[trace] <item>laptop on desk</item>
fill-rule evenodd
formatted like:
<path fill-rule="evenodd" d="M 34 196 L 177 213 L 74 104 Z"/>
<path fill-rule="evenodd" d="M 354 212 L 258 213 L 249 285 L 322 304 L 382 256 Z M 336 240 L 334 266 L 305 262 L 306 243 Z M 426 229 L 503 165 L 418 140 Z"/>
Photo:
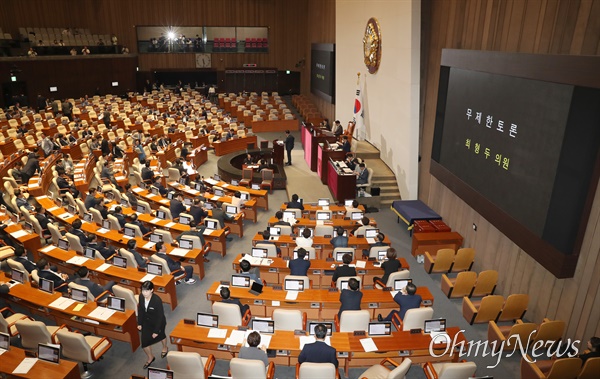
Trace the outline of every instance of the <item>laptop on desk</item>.
<path fill-rule="evenodd" d="M 25 275 L 23 271 L 16 269 L 12 268 L 14 269 L 11 269 L 11 279 L 8 283 L 9 288 L 11 288 L 15 285 L 18 284 L 22 284 L 24 281 L 24 277 Z"/>
<path fill-rule="evenodd" d="M 424 323 L 424 334 L 430 334 L 432 340 L 436 343 L 444 343 L 450 340 L 450 339 L 446 331 L 446 319 L 435 319 L 431 320 L 426 320 Z"/>
<path fill-rule="evenodd" d="M 213 314 L 197 312 L 197 326 L 214 328 L 218 328 L 219 324 L 219 316 Z"/>
<path fill-rule="evenodd" d="M 257 296 L 261 294 L 263 290 L 263 285 L 257 282 L 253 282 L 249 291 L 249 293 L 253 294 L 253 295 Z"/>

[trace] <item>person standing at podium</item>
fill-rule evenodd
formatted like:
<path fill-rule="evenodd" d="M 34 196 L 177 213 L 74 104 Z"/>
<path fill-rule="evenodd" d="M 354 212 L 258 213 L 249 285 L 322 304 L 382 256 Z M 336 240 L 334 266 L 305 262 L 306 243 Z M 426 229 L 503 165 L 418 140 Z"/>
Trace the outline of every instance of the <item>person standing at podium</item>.
<path fill-rule="evenodd" d="M 294 142 L 295 140 L 293 135 L 291 135 L 290 131 L 286 129 L 285 149 L 286 147 L 288 161 L 285 165 L 292 165 L 291 152 L 294 147 Z"/>

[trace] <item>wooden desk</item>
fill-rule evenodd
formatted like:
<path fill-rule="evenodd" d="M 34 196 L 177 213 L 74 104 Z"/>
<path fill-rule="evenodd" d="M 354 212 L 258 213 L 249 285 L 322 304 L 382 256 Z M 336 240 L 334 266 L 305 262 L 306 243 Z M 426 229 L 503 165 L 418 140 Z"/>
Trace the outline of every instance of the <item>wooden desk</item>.
<path fill-rule="evenodd" d="M 325 259 L 310 259 L 311 265 L 308 272 L 308 276 L 312 282 L 313 288 L 330 288 L 332 279 L 333 273 L 337 265 L 341 265 L 340 262 L 329 261 Z M 260 271 L 260 278 L 270 283 L 277 283 L 282 284 L 285 276 L 290 274 L 290 270 L 288 266 L 288 262 L 282 258 L 275 257 L 271 257 L 272 263 L 269 265 L 264 265 L 258 266 Z M 382 277 L 383 273 L 381 268 L 374 265 L 375 261 L 365 261 L 365 268 L 356 268 L 357 276 L 361 277 L 363 286 L 372 286 L 374 276 Z M 243 258 L 242 254 L 238 254 L 238 256 L 233 260 L 232 265 L 234 270 L 239 271 L 239 263 Z M 403 269 L 409 270 L 410 266 L 404 258 L 399 258 Z M 351 263 L 356 265 L 356 259 Z"/>
<path fill-rule="evenodd" d="M 333 150 L 329 149 L 329 142 L 318 143 L 317 162 L 317 173 L 321 180 L 323 184 L 327 184 L 328 180 L 329 166 L 329 159 L 340 160 L 344 160 L 346 156 L 346 152 L 339 150 Z"/>
<path fill-rule="evenodd" d="M 35 256 L 37 251 L 41 246 L 40 236 L 33 232 L 27 234 L 20 237 L 16 238 L 11 235 L 11 237 L 20 243 L 27 250 L 31 251 L 34 257 L 37 262 L 38 257 Z M 22 226 L 19 224 L 16 225 L 14 224 L 6 227 L 5 231 L 10 234 L 23 230 Z M 6 219 L 6 215 L 2 218 Z"/>
<path fill-rule="evenodd" d="M 366 353 L 359 341 L 366 336 L 358 337 L 350 333 L 334 332 L 330 339 L 331 345 L 336 348 L 340 365 L 348 376 L 348 367 L 364 367 L 379 363 L 385 357 L 397 357 L 401 351 L 414 362 L 419 363 L 431 361 L 446 361 L 458 359 L 458 354 L 454 354 L 452 358 L 449 354 L 438 358 L 430 356 L 429 351 L 431 336 L 424 334 L 412 334 L 408 331 L 395 331 L 391 336 L 381 337 L 372 337 L 378 349 L 374 352 Z M 224 359 L 229 360 L 239 354 L 240 346 L 225 345 L 225 340 L 235 328 L 229 327 L 219 327 L 228 331 L 226 338 L 209 338 L 208 334 L 211 328 L 202 327 L 186 324 L 181 320 L 169 334 L 171 343 L 177 346 L 177 351 L 196 352 L 204 356 L 212 354 L 218 359 Z M 278 350 L 278 356 L 268 359 L 278 365 L 294 366 L 297 362 L 297 358 L 300 352 L 300 336 L 296 335 L 291 331 L 282 331 L 278 330 L 273 333 L 268 349 Z M 447 331 L 451 339 L 456 337 L 457 343 L 466 342 L 465 338 L 458 327 L 449 327 Z M 445 348 L 445 344 L 437 344 L 433 346 L 437 354 L 442 354 Z"/>
<path fill-rule="evenodd" d="M 59 271 L 72 274 L 80 267 L 84 266 L 88 268 L 90 272 L 90 278 L 103 284 L 105 284 L 110 281 L 114 281 L 119 285 L 127 288 L 131 290 L 136 294 L 141 293 L 141 286 L 146 273 L 131 267 L 121 268 L 112 265 L 104 271 L 100 271 L 99 267 L 106 263 L 102 260 L 96 259 L 89 259 L 84 263 L 80 265 L 67 262 L 70 259 L 79 255 L 74 251 L 66 251 L 52 245 L 49 245 L 39 250 L 39 254 L 45 255 L 49 260 L 62 269 Z M 154 277 L 152 280 L 156 288 L 155 293 L 165 302 L 171 305 L 171 310 L 175 309 L 177 305 L 177 294 L 173 275 L 166 275 Z"/>
<path fill-rule="evenodd" d="M 463 245 L 463 238 L 458 232 L 434 232 L 432 233 L 414 233 L 412 237 L 412 243 L 411 254 L 414 256 L 422 254 L 426 251 L 432 252 L 444 248 L 453 248 L 455 251 Z"/>
<path fill-rule="evenodd" d="M 309 166 L 312 171 L 317 172 L 317 153 L 318 143 L 326 141 L 331 142 L 335 142 L 337 139 L 334 134 L 328 131 L 321 130 L 320 128 L 310 128 L 306 126 L 302 128 L 302 141 L 304 149 L 304 154 L 305 160 Z"/>
<path fill-rule="evenodd" d="M 355 174 L 343 174 L 339 173 L 334 165 L 333 161 L 330 158 L 329 163 L 328 174 L 328 186 L 335 199 L 340 202 L 344 201 L 347 199 L 356 199 L 356 180 L 357 178 Z"/>
<path fill-rule="evenodd" d="M 246 150 L 249 144 L 254 144 L 254 148 L 257 148 L 257 136 L 248 136 L 250 137 L 237 138 L 228 140 L 224 142 L 218 141 L 213 141 L 212 145 L 215 151 L 215 155 L 218 156 L 226 155 L 226 154 L 238 151 Z"/>
<path fill-rule="evenodd" d="M 349 232 L 359 225 L 357 221 L 347 219 L 343 218 L 333 218 L 332 220 L 324 221 L 323 226 L 333 226 L 334 230 L 338 227 L 342 227 Z M 296 220 L 296 224 L 294 224 L 292 228 L 307 227 L 314 229 L 317 225 L 317 220 L 303 217 Z M 275 223 L 279 221 L 274 215 L 268 221 L 269 226 L 274 226 Z M 373 228 L 377 228 L 376 224 L 374 219 L 370 219 L 370 225 Z M 334 234 L 328 238 L 332 238 L 335 234 Z"/>
<path fill-rule="evenodd" d="M 234 287 L 230 286 L 231 297 L 239 299 L 242 303 L 249 305 L 253 316 L 266 317 L 271 317 L 273 310 L 279 308 L 298 309 L 306 312 L 308 319 L 333 320 L 339 309 L 340 305 L 339 300 L 340 292 L 331 292 L 327 289 L 306 289 L 298 293 L 297 299 L 291 301 L 286 299 L 287 290 L 276 290 L 272 287 L 265 286 L 260 296 L 255 296 L 249 293 L 248 288 Z M 374 289 L 362 289 L 363 297 L 361 303 L 361 309 L 369 310 L 371 319 L 376 319 L 378 313 L 388 314 L 393 309 L 398 309 L 398 305 L 393 299 L 391 292 Z M 433 302 L 433 296 L 426 286 L 417 287 L 417 294 L 421 295 L 423 301 L 422 305 L 431 306 Z M 217 290 L 220 284 L 219 282 L 214 282 L 206 293 L 207 299 L 212 302 L 220 301 L 221 297 Z"/>
<path fill-rule="evenodd" d="M 140 346 L 140 340 L 135 312 L 131 310 L 127 310 L 124 312 L 116 312 L 106 320 L 94 319 L 88 315 L 98 306 L 94 303 L 85 304 L 80 311 L 73 310 L 77 304 L 73 304 L 64 310 L 50 306 L 52 302 L 61 297 L 61 293 L 57 292 L 50 294 L 35 288 L 31 287 L 30 283 L 14 285 L 7 296 L 8 301 L 20 306 L 28 308 L 31 314 L 53 319 L 57 325 L 66 324 L 71 327 L 82 330 L 88 331 L 94 334 L 129 343 L 133 352 Z M 0 273 L 0 281 L 6 281 L 10 280 L 4 273 Z M 85 321 L 91 320 L 95 322 Z"/>
<path fill-rule="evenodd" d="M 62 157 L 60 154 L 54 154 L 44 159 L 45 165 L 41 177 L 37 176 L 31 177 L 28 183 L 28 191 L 31 196 L 41 196 L 48 193 L 48 189 L 52 181 L 53 177 L 53 173 L 51 168 L 55 165 L 57 160 Z"/>
<path fill-rule="evenodd" d="M 216 186 L 223 188 L 228 191 L 238 191 L 245 192 L 249 193 L 251 197 L 256 198 L 257 202 L 257 206 L 268 210 L 269 207 L 268 202 L 268 191 L 264 190 L 255 190 L 247 187 L 239 186 L 235 186 L 223 181 L 217 181 L 211 178 L 205 178 L 202 182 L 211 187 Z"/>
<path fill-rule="evenodd" d="M 0 361 L 0 372 L 9 375 L 9 377 L 13 377 L 33 379 L 79 379 L 80 375 L 78 363 L 69 360 L 61 359 L 59 364 L 55 364 L 41 360 L 38 360 L 29 371 L 27 374 L 12 374 L 18 365 L 26 358 L 24 350 L 17 347 L 11 346 L 9 351 L 2 353 Z"/>

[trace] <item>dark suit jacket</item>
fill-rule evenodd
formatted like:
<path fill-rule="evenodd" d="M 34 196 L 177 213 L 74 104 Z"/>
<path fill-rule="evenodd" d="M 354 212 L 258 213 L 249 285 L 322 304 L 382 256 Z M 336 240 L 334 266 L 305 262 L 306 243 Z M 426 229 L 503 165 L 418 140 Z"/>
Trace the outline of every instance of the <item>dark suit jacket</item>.
<path fill-rule="evenodd" d="M 139 227 L 142 234 L 145 235 L 151 231 L 142 223 L 138 220 L 130 222 L 133 225 L 135 225 Z"/>
<path fill-rule="evenodd" d="M 210 218 L 213 218 L 219 221 L 220 227 L 220 228 L 224 228 L 225 226 L 225 221 L 230 221 L 234 218 L 225 213 L 222 209 L 214 208 L 216 209 L 212 209 L 212 217 Z"/>
<path fill-rule="evenodd" d="M 138 204 L 138 200 L 137 199 L 132 191 L 130 191 L 125 193 L 129 202 L 130 206 L 133 210 L 136 210 Z"/>
<path fill-rule="evenodd" d="M 94 297 L 98 297 L 104 290 L 100 285 L 90 280 L 89 279 L 85 280 L 81 278 L 77 278 L 74 283 L 84 286 L 88 288 L 90 292 Z"/>
<path fill-rule="evenodd" d="M 143 167 L 141 172 L 141 176 L 144 181 L 147 180 L 153 180 L 155 176 L 153 171 L 149 168 L 147 167 Z"/>
<path fill-rule="evenodd" d="M 180 235 L 176 237 L 177 242 L 181 241 L 181 237 L 187 236 L 186 235 L 199 237 L 202 245 L 204 245 L 205 241 L 203 236 L 203 232 L 205 228 L 206 227 L 202 226 L 199 231 L 194 230 L 190 230 L 182 232 Z"/>
<path fill-rule="evenodd" d="M 421 296 L 416 294 L 414 295 L 404 295 L 399 291 L 394 297 L 394 301 L 400 306 L 399 315 L 402 320 L 403 320 L 407 310 L 411 309 L 420 308 L 422 300 Z"/>
<path fill-rule="evenodd" d="M 363 294 L 360 290 L 354 291 L 347 289 L 341 291 L 339 300 L 341 304 L 339 312 L 337 317 L 341 317 L 341 313 L 346 310 L 361 310 L 361 302 Z"/>
<path fill-rule="evenodd" d="M 157 294 L 153 294 L 148 305 L 148 309 L 145 308 L 145 300 L 142 294 L 140 292 L 138 307 L 138 325 L 142 325 L 142 330 L 150 331 L 153 333 L 160 334 L 163 330 L 165 322 L 165 317 L 162 302 Z"/>
<path fill-rule="evenodd" d="M 301 363 L 305 362 L 322 363 L 333 363 L 337 369 L 339 363 L 336 354 L 336 349 L 328 345 L 322 341 L 316 341 L 315 343 L 307 344 L 304 347 L 298 357 L 298 362 Z"/>
<path fill-rule="evenodd" d="M 286 137 L 285 142 L 285 147 L 288 151 L 293 149 L 294 147 L 294 145 L 295 139 L 293 135 L 290 134 Z"/>
<path fill-rule="evenodd" d="M 27 180 L 33 176 L 34 176 L 36 172 L 40 170 L 39 162 L 37 158 L 29 158 L 22 171 L 26 176 L 27 174 Z"/>
<path fill-rule="evenodd" d="M 358 176 L 356 182 L 358 184 L 366 184 L 368 181 L 368 171 L 366 167 Z"/>
<path fill-rule="evenodd" d="M 156 253 L 156 255 L 163 259 L 165 259 L 169 268 L 170 271 L 172 272 L 180 269 L 181 267 L 181 263 L 179 262 L 174 261 L 172 258 L 167 255 L 163 253 Z"/>
<path fill-rule="evenodd" d="M 240 313 L 241 313 L 243 317 L 242 305 L 239 299 L 235 299 L 229 298 L 230 299 L 225 299 L 221 300 L 221 302 L 226 303 L 232 304 L 236 304 L 240 309 Z"/>
<path fill-rule="evenodd" d="M 35 264 L 27 258 L 22 256 L 18 257 L 14 257 L 15 261 L 16 261 L 22 264 L 26 270 L 30 273 L 34 270 L 38 269 L 37 268 Z"/>
<path fill-rule="evenodd" d="M 203 218 L 207 217 L 208 213 L 203 210 L 200 206 L 194 206 L 194 205 L 190 207 L 189 215 L 190 214 L 194 217 L 194 221 L 198 224 L 202 222 Z"/>
<path fill-rule="evenodd" d="M 57 290 L 57 288 L 65 282 L 61 277 L 48 270 L 38 270 L 38 274 L 40 278 L 45 278 L 43 279 L 51 280 L 54 284 L 54 289 Z M 63 286 L 65 287 L 58 289 L 58 291 L 62 292 L 66 292 L 67 290 L 67 286 Z"/>
<path fill-rule="evenodd" d="M 308 261 L 303 259 L 297 258 L 298 259 L 294 259 L 289 262 L 290 274 L 291 275 L 306 276 L 307 272 L 310 267 L 310 261 Z"/>
<path fill-rule="evenodd" d="M 333 248 L 340 247 L 348 247 L 348 237 L 342 236 L 336 236 L 330 240 L 331 245 L 332 243 Z"/>
<path fill-rule="evenodd" d="M 45 215 L 41 214 L 35 214 L 35 217 L 40 225 L 42 229 L 48 229 L 48 223 L 50 222 L 48 218 Z"/>
<path fill-rule="evenodd" d="M 87 195 L 89 196 L 86 196 L 84 203 L 86 209 L 94 208 L 95 207 L 99 204 L 102 203 L 102 198 L 96 198 L 96 197 L 92 195 Z"/>
<path fill-rule="evenodd" d="M 295 202 L 291 201 L 287 203 L 287 208 L 290 209 L 297 209 L 304 210 L 304 205 L 299 202 Z"/>
<path fill-rule="evenodd" d="M 126 220 L 122 213 L 113 213 L 112 215 L 116 217 L 118 221 L 121 228 L 125 228 L 124 227 L 126 223 Z"/>
<path fill-rule="evenodd" d="M 351 145 L 349 141 L 347 141 L 343 143 L 342 147 L 342 151 L 346 152 L 350 152 L 351 150 Z"/>
<path fill-rule="evenodd" d="M 170 202 L 170 211 L 173 218 L 174 219 L 179 218 L 180 213 L 185 213 L 186 209 L 183 203 L 180 201 L 176 199 L 172 199 Z"/>
<path fill-rule="evenodd" d="M 351 267 L 347 265 L 341 265 L 336 268 L 333 276 L 332 279 L 333 282 L 336 282 L 338 278 L 343 277 L 355 276 L 357 275 L 355 267 Z"/>
<path fill-rule="evenodd" d="M 80 243 L 84 248 L 87 244 L 87 238 L 84 232 L 79 229 L 71 228 L 69 231 L 69 233 L 76 235 L 79 239 L 80 241 Z"/>
<path fill-rule="evenodd" d="M 112 249 L 108 248 L 104 242 L 97 243 L 93 242 L 95 243 L 88 243 L 87 247 L 92 248 L 96 250 L 106 259 L 107 259 L 115 253 Z"/>

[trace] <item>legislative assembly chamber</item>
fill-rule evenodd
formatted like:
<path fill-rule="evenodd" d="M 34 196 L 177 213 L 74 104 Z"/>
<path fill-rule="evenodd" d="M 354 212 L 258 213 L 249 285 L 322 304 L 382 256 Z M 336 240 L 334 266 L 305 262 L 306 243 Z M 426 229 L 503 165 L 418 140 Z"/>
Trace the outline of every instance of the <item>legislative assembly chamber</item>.
<path fill-rule="evenodd" d="M 600 372 L 600 77 L 600 0 L 388 0 L 182 0 L 25 0 L 0 1 L 0 177 L 0 378 L 258 379 L 263 378 L 592 379 Z"/>

